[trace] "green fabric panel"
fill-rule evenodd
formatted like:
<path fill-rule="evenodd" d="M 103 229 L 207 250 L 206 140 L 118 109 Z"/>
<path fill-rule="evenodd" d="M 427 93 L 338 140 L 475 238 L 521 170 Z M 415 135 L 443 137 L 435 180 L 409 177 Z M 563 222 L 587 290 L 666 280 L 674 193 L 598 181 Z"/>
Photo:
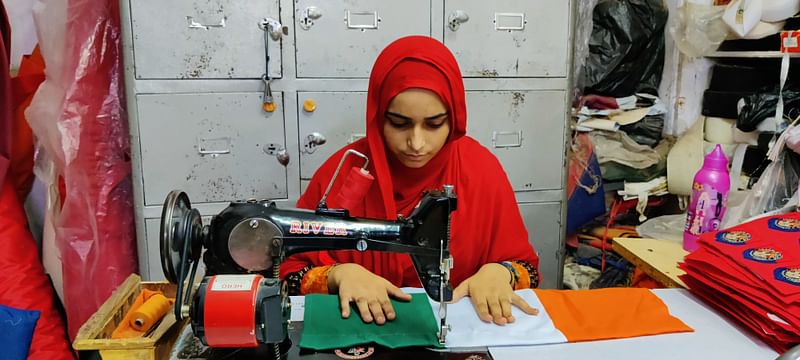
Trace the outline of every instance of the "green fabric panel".
<path fill-rule="evenodd" d="M 426 294 L 412 294 L 411 302 L 403 302 L 391 300 L 396 314 L 395 320 L 389 321 L 382 325 L 363 322 L 355 306 L 351 306 L 351 316 L 347 319 L 342 319 L 339 307 L 339 299 L 337 295 L 329 295 L 314 294 L 305 296 L 304 325 L 299 347 L 320 350 L 333 349 L 371 343 L 375 343 L 390 348 L 417 346 L 441 347 L 436 336 L 438 329 L 437 321 L 432 311 Z"/>

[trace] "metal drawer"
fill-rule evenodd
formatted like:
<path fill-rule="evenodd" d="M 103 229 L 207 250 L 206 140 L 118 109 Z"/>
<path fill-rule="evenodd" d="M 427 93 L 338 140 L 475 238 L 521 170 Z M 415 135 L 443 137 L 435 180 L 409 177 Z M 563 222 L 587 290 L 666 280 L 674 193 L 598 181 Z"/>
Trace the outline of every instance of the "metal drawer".
<path fill-rule="evenodd" d="M 362 0 L 295 0 L 295 30 L 297 65 L 297 77 L 348 78 L 363 78 L 368 77 L 373 64 L 381 50 L 391 42 L 405 35 L 431 35 L 431 0 L 406 0 L 402 4 L 390 1 Z"/>
<path fill-rule="evenodd" d="M 131 2 L 135 71 L 137 79 L 204 79 L 261 78 L 265 73 L 265 31 L 261 30 L 265 18 L 279 21 L 279 0 L 137 0 Z M 269 36 L 270 77 L 281 77 L 281 42 Z M 273 33 L 278 34 L 281 29 L 272 27 Z"/>
<path fill-rule="evenodd" d="M 460 65 L 463 75 L 467 77 L 565 77 L 567 73 L 567 61 L 571 44 L 569 31 L 570 21 L 570 0 L 526 0 L 474 1 L 445 1 L 445 11 L 444 42 L 454 53 Z M 467 21 L 462 23 L 464 16 L 468 17 Z"/>
<path fill-rule="evenodd" d="M 292 156 L 285 146 L 283 103 L 282 94 L 275 91 L 274 96 L 279 109 L 272 113 L 266 113 L 261 108 L 261 93 L 211 93 L 138 95 L 137 98 L 145 205 L 160 205 L 170 190 L 183 189 L 194 203 L 223 202 L 253 198 L 287 198 L 287 168 L 279 162 L 276 155 L 284 154 Z"/>
<path fill-rule="evenodd" d="M 480 142 L 496 155 L 502 164 L 510 180 L 515 191 L 523 191 L 561 189 L 564 174 L 564 130 L 566 122 L 565 91 L 467 91 L 468 122 L 467 133 Z"/>
<path fill-rule="evenodd" d="M 539 256 L 539 269 L 541 277 L 540 288 L 560 288 L 562 283 L 563 269 L 564 245 L 562 239 L 561 202 L 550 202 L 546 203 L 523 203 L 518 205 L 529 235 L 529 242 L 533 245 Z"/>
<path fill-rule="evenodd" d="M 310 179 L 321 165 L 335 152 L 344 146 L 365 136 L 366 92 L 298 92 L 298 115 L 300 143 L 300 179 Z M 303 109 L 304 101 L 312 101 L 315 105 L 315 109 L 310 112 Z M 318 145 L 320 137 L 325 140 L 324 144 Z"/>

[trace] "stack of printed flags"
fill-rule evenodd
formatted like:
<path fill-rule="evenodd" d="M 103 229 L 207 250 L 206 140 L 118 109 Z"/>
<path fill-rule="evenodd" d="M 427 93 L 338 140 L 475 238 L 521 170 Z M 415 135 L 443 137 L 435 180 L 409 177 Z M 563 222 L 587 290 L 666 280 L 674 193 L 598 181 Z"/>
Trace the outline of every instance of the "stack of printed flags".
<path fill-rule="evenodd" d="M 743 326 L 751 330 L 766 343 L 781 354 L 800 342 L 800 213 L 795 213 L 763 218 L 720 231 L 703 234 L 700 239 L 700 248 L 686 257 L 680 267 L 688 273 L 681 278 L 693 293 L 726 314 L 735 319 Z"/>

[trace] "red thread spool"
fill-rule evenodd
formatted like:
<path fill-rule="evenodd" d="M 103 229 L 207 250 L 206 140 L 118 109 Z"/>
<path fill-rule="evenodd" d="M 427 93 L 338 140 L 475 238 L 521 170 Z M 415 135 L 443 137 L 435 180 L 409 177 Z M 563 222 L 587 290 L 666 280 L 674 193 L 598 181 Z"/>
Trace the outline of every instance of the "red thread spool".
<path fill-rule="evenodd" d="M 348 209 L 352 209 L 362 202 L 375 178 L 366 170 L 355 166 L 350 169 L 348 174 L 338 192 L 332 200 L 330 207 Z"/>

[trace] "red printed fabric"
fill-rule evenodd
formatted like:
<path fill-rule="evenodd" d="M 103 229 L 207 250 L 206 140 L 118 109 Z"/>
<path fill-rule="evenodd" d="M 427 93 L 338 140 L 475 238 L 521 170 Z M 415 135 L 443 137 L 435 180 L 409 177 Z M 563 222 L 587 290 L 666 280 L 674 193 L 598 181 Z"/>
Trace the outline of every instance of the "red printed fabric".
<path fill-rule="evenodd" d="M 786 215 L 761 219 L 747 223 L 722 231 L 706 234 L 699 240 L 711 249 L 719 252 L 754 275 L 764 279 L 764 284 L 769 286 L 783 296 L 793 296 L 800 295 L 800 213 L 792 213 Z"/>
<path fill-rule="evenodd" d="M 681 277 L 693 293 L 736 320 L 759 336 L 778 352 L 783 352 L 800 342 L 800 212 L 764 218 L 719 231 L 703 234 L 699 240 L 700 248 L 686 257 L 680 267 L 688 273 Z"/>
<path fill-rule="evenodd" d="M 371 73 L 368 92 L 366 118 L 366 137 L 340 150 L 328 159 L 314 175 L 306 191 L 298 201 L 297 207 L 313 209 L 324 192 L 344 152 L 348 149 L 355 149 L 367 155 L 370 159 L 368 171 L 376 178 L 361 202 L 349 210 L 352 216 L 385 219 L 396 219 L 398 214 L 408 216 L 425 190 L 439 188 L 446 184 L 454 185 L 458 206 L 452 217 L 451 236 L 451 251 L 454 261 L 451 277 L 454 287 L 474 273 L 485 263 L 509 260 L 523 260 L 537 267 L 538 258 L 528 241 L 528 234 L 521 218 L 512 188 L 497 158 L 476 141 L 466 135 L 466 106 L 463 82 L 457 62 L 443 44 L 429 37 L 409 36 L 398 40 L 388 46 L 378 57 Z M 418 169 L 407 168 L 386 153 L 382 130 L 385 110 L 396 95 L 410 88 L 428 89 L 439 95 L 450 113 L 451 130 L 447 143 L 429 163 Z M 298 271 L 309 265 L 318 266 L 336 263 L 358 263 L 397 286 L 421 286 L 408 254 L 344 251 L 326 251 L 299 254 L 288 258 L 281 266 L 281 276 Z M 331 194 L 337 194 L 342 185 L 344 176 L 340 176 L 333 185 Z M 362 160 L 348 160 L 343 169 L 362 165 Z"/>

